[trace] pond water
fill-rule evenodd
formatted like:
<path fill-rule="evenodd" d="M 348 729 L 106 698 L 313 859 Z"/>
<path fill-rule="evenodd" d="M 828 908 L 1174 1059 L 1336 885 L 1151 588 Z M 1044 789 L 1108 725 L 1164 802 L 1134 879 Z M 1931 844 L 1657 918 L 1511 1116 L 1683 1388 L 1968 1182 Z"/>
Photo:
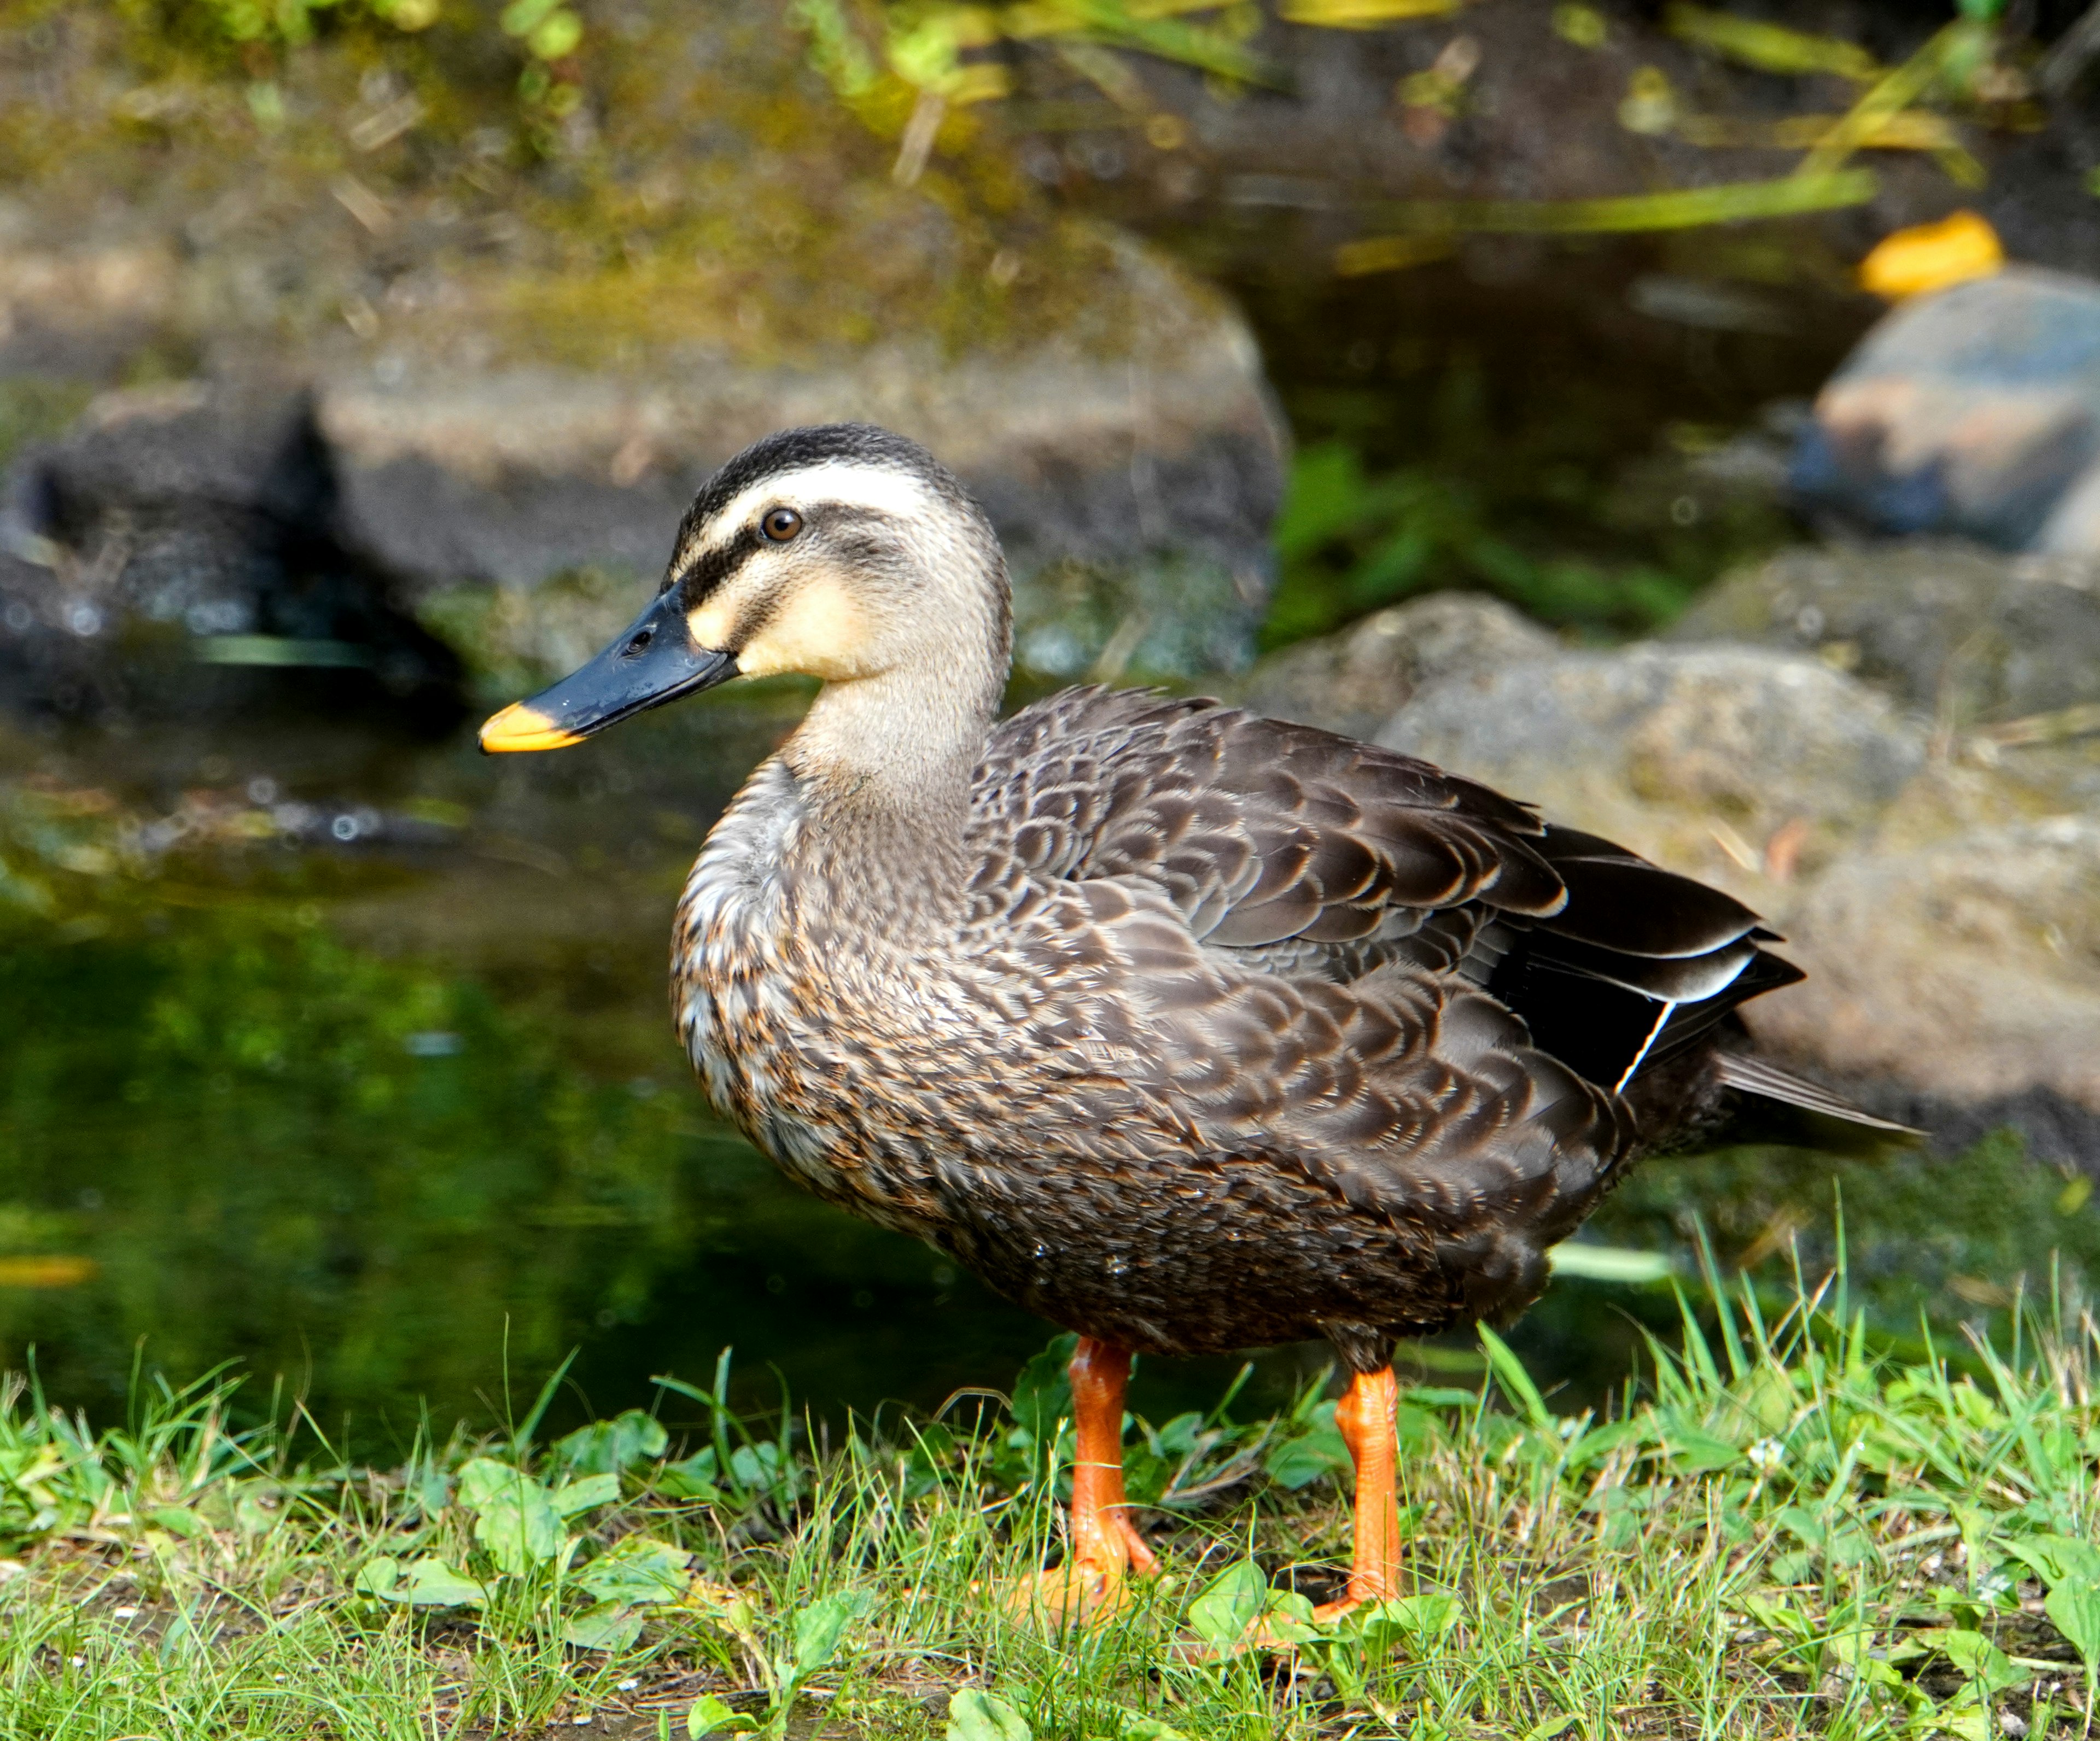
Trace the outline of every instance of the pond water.
<path fill-rule="evenodd" d="M 0 955 L 0 1365 L 33 1368 L 51 1397 L 109 1415 L 139 1369 L 184 1379 L 234 1360 L 259 1412 L 276 1386 L 368 1455 L 398 1448 L 421 1418 L 493 1425 L 576 1349 L 558 1421 L 649 1403 L 655 1373 L 704 1379 L 732 1345 L 744 1402 L 866 1408 L 892 1398 L 930 1408 L 960 1387 L 1003 1385 L 1051 1333 L 923 1248 L 822 1206 L 786 1183 L 708 1111 L 669 1031 L 664 980 L 673 902 L 699 840 L 744 774 L 792 725 L 801 691 L 743 689 L 655 714 L 562 756 L 483 760 L 466 729 L 433 744 L 280 707 L 126 736 L 0 727 L 7 866 L 57 893 L 45 918 L 8 924 Z M 1537 366 L 1538 310 L 1458 311 L 1464 280 L 1427 277 L 1403 289 L 1351 287 L 1321 303 L 1286 284 L 1246 284 L 1304 434 L 1355 441 L 1377 465 L 1444 464 L 1476 479 L 1478 513 L 1520 498 L 1532 536 L 1652 562 L 1656 530 L 1607 513 L 1611 480 L 1651 452 L 1666 424 L 1748 418 L 1762 398 L 1808 386 L 1833 349 L 1829 333 L 1754 353 L 1652 342 L 1630 373 L 1596 321 Z M 1527 1323 L 1521 1344 L 1546 1377 L 1594 1395 L 1626 1370 L 1641 1324 L 1674 1316 L 1668 1292 L 1564 1282 Z M 1681 1170 L 1606 1223 L 1634 1241 L 1680 1241 L 1702 1176 Z M 1798 1160 L 1793 1187 L 1754 1168 L 1732 1190 L 1742 1245 L 1822 1180 Z M 1215 1398 L 1235 1362 L 1149 1367 L 1136 1398 L 1149 1411 Z M 1263 1355 L 1247 1405 L 1273 1406 L 1326 1360 L 1317 1347 Z M 124 818 L 179 818 L 185 835 L 158 856 Z M 1411 415 L 1416 402 L 1444 405 L 1441 446 Z M 1467 1364 L 1457 1345 L 1417 1357 L 1445 1371 Z M 157 867 L 144 879 L 116 873 L 127 853 Z"/>

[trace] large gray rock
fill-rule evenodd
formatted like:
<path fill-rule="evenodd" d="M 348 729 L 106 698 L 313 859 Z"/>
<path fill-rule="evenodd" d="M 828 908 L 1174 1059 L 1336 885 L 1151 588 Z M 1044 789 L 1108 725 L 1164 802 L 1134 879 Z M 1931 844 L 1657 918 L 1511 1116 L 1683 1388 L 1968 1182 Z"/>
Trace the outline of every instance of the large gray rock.
<path fill-rule="evenodd" d="M 1808 970 L 1807 982 L 1747 1006 L 1744 1015 L 1764 1048 L 1890 1113 L 1926 1125 L 1948 1151 L 2003 1123 L 2019 1128 L 2036 1153 L 2100 1170 L 2100 804 L 2049 813 L 2062 789 L 2030 779 L 2010 752 L 1995 763 L 1965 756 L 1890 695 L 1817 659 L 1773 648 L 1706 643 L 1558 654 L 1448 675 L 1424 683 L 1379 733 L 1379 740 L 1537 802 L 1549 816 L 1620 840 L 1664 863 L 1731 889 L 1786 935 L 1781 951 Z M 1743 596 L 1765 610 L 1776 594 L 1746 588 Z M 1907 667 L 1892 654 L 1883 668 L 1899 683 Z"/>
<path fill-rule="evenodd" d="M 1500 601 L 1480 593 L 1435 593 L 1374 613 L 1336 634 L 1300 642 L 1265 657 L 1229 688 L 1230 699 L 1256 712 L 1357 737 L 1370 738 L 1427 682 L 1462 672 L 1473 672 L 1552 653 L 1558 645 L 1553 635 Z"/>
<path fill-rule="evenodd" d="M 918 439 L 955 469 L 987 508 L 1007 547 L 1016 585 L 1017 649 L 1021 663 L 1051 677 L 1203 675 L 1243 667 L 1268 589 L 1268 522 L 1280 497 L 1286 442 L 1244 324 L 1229 308 L 1133 244 L 1105 248 L 1083 318 L 1021 350 L 947 359 L 924 343 L 880 344 L 836 356 L 829 368 L 757 366 L 687 350 L 636 367 L 558 368 L 501 352 L 474 361 L 453 339 L 467 315 L 456 302 L 425 331 L 408 322 L 376 356 L 331 345 L 308 362 L 266 353 L 267 388 L 246 377 L 104 397 L 73 436 L 20 457 L 9 492 L 16 529 L 90 558 L 108 510 L 194 523 L 224 513 L 325 525 L 336 554 L 440 622 L 484 668 L 547 670 L 582 640 L 602 642 L 633 615 L 660 574 L 678 518 L 709 472 L 751 440 L 781 426 L 844 419 L 878 422 Z M 254 631 L 257 581 L 233 575 L 244 532 L 189 566 L 185 602 L 158 596 L 153 619 Z M 1094 320 L 1113 322 L 1118 342 L 1095 345 Z M 515 289 L 496 279 L 479 293 L 499 303 Z M 287 489 L 327 497 L 288 507 Z"/>
<path fill-rule="evenodd" d="M 1930 1117 L 1939 1109 L 2025 1100 L 2040 1114 L 2051 1097 L 2100 1114 L 2100 818 L 2065 816 L 2021 826 L 1979 830 L 1916 847 L 1865 853 L 1833 863 L 1792 902 L 1785 920 L 1791 953 L 1814 970 L 1807 983 L 1754 1006 L 1754 1025 L 1768 1042 L 1851 1080 L 1901 1085 Z M 2098 1146 L 2083 1154 L 2089 1164 L 2100 1161 Z"/>
<path fill-rule="evenodd" d="M 1270 584 L 1267 529 L 1281 496 L 1286 439 L 1238 315 L 1140 247 L 1120 240 L 1104 250 L 1083 318 L 1021 350 L 952 358 L 924 343 L 880 343 L 835 356 L 827 367 L 751 366 L 688 349 L 633 367 L 562 370 L 505 355 L 467 368 L 457 360 L 455 310 L 414 342 L 322 372 L 316 384 L 319 423 L 344 483 L 343 535 L 353 547 L 426 592 L 461 583 L 525 593 L 580 569 L 600 569 L 629 583 L 611 589 L 602 632 L 615 632 L 660 574 L 678 518 L 708 473 L 752 439 L 781 427 L 837 420 L 877 422 L 918 439 L 956 471 L 987 509 L 1005 544 L 1016 586 L 1017 655 L 1044 676 L 1197 675 L 1244 666 Z M 1114 343 L 1092 331 L 1096 320 L 1114 322 Z"/>
<path fill-rule="evenodd" d="M 1804 500 L 1880 531 L 1900 534 L 1933 531 L 1963 535 L 2005 549 L 2100 553 L 2100 284 L 2064 273 L 2018 267 L 1902 302 L 1871 330 L 1822 390 L 1796 452 L 1793 483 Z"/>
<path fill-rule="evenodd" d="M 1867 831 L 1925 765 L 1925 734 L 1878 693 L 1815 661 L 1751 647 L 1637 646 L 1617 651 L 1566 651 L 1455 675 L 1427 683 L 1384 725 L 1376 741 L 1489 782 L 1574 825 L 1613 837 L 1674 866 L 1761 895 L 1757 880 L 1782 881 L 1825 862 Z"/>

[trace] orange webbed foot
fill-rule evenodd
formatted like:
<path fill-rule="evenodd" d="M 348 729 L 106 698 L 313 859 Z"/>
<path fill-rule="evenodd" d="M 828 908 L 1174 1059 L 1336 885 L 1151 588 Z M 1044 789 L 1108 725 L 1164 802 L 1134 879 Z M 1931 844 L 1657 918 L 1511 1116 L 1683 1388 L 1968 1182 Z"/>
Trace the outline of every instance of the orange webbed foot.
<path fill-rule="evenodd" d="M 1021 1580 L 1006 1598 L 1009 1613 L 1047 1622 L 1060 1629 L 1107 1618 L 1128 1605 L 1130 1576 L 1156 1572 L 1158 1559 L 1129 1517 L 1122 1470 L 1123 1404 L 1130 1362 L 1129 1351 L 1083 1336 L 1070 1364 L 1077 1440 L 1070 1519 L 1070 1549 L 1064 1565 Z"/>

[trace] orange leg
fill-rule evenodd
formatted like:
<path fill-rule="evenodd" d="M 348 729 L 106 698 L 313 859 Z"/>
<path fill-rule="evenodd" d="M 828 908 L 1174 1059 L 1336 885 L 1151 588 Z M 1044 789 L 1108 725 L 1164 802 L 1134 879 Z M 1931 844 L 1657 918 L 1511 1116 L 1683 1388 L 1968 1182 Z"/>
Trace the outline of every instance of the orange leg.
<path fill-rule="evenodd" d="M 1059 1623 L 1114 1611 L 1124 1600 L 1124 1580 L 1131 1568 L 1148 1575 L 1156 1570 L 1157 1559 L 1129 1518 L 1123 1472 L 1122 1435 L 1124 1396 L 1132 1355 L 1127 1349 L 1082 1336 L 1069 1369 L 1074 1397 L 1077 1440 L 1068 1553 L 1064 1565 L 1030 1580 L 1017 1593 L 1019 1607 L 1041 1610 Z"/>
<path fill-rule="evenodd" d="M 1362 1604 L 1397 1595 L 1401 1540 L 1396 1488 L 1396 1444 L 1394 1422 L 1397 1382 L 1389 1365 L 1372 1373 L 1354 1373 L 1336 1411 L 1335 1421 L 1351 1454 L 1356 1473 L 1353 1555 L 1346 1598 L 1315 1611 L 1320 1620 L 1335 1619 Z"/>

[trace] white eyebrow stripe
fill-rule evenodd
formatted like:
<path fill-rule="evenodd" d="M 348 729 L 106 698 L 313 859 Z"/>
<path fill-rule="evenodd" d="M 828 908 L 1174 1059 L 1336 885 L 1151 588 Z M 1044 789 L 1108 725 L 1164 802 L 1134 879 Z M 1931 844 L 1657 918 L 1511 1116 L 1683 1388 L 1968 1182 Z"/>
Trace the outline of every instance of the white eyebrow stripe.
<path fill-rule="evenodd" d="M 777 503 L 805 509 L 832 505 L 867 509 L 901 518 L 924 518 L 933 503 L 932 491 L 923 481 L 907 471 L 849 460 L 824 461 L 773 475 L 745 488 L 721 509 L 678 551 L 674 566 L 682 571 L 708 551 L 726 546 L 761 509 Z"/>

